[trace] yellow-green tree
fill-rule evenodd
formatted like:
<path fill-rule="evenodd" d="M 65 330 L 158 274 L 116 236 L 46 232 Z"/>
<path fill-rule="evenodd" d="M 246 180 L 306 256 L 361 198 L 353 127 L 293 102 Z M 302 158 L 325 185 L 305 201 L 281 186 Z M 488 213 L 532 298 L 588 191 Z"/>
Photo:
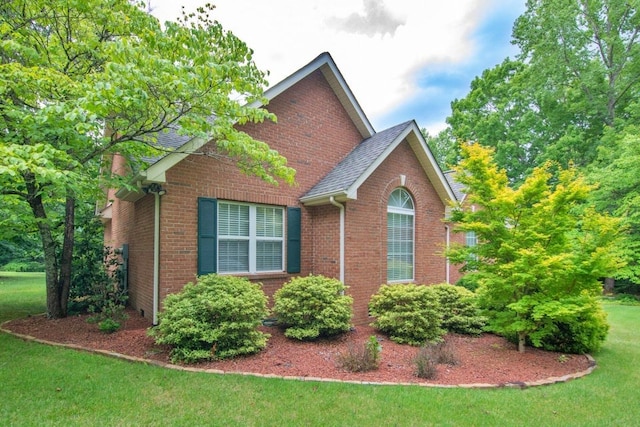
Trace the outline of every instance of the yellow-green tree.
<path fill-rule="evenodd" d="M 517 338 L 519 351 L 524 351 L 527 342 L 537 347 L 569 352 L 585 352 L 597 349 L 605 338 L 608 328 L 605 315 L 597 299 L 602 289 L 600 279 L 611 275 L 623 264 L 620 252 L 619 220 L 597 213 L 585 205 L 591 188 L 573 168 L 551 172 L 552 164 L 548 163 L 535 169 L 518 188 L 510 188 L 505 171 L 498 168 L 492 159 L 493 150 L 475 144 L 462 146 L 463 159 L 457 170 L 456 179 L 465 185 L 468 196 L 463 205 L 454 210 L 453 219 L 457 223 L 456 232 L 474 231 L 479 239 L 476 247 L 453 247 L 448 254 L 453 262 L 462 263 L 472 258 L 479 285 L 480 304 L 489 320 L 488 329 L 502 335 Z"/>

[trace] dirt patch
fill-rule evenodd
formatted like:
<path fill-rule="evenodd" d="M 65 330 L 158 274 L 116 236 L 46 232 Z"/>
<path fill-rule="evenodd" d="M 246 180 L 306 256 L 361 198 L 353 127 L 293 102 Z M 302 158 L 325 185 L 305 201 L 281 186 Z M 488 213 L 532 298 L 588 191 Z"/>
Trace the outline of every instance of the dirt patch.
<path fill-rule="evenodd" d="M 419 348 L 395 343 L 369 326 L 359 326 L 337 338 L 308 342 L 287 339 L 280 328 L 273 326 L 265 326 L 261 329 L 271 335 L 266 349 L 255 355 L 226 360 L 188 365 L 196 368 L 221 370 L 227 372 L 241 372 L 293 377 L 306 377 L 353 381 L 393 383 L 425 383 L 443 385 L 478 384 L 492 385 L 535 383 L 549 378 L 556 379 L 577 373 L 583 373 L 593 368 L 593 360 L 586 356 L 556 353 L 530 348 L 524 353 L 518 353 L 515 345 L 496 335 L 484 334 L 478 337 L 450 334 L 445 337 L 459 362 L 455 365 L 439 365 L 436 380 L 426 380 L 416 377 L 413 360 Z M 129 310 L 129 318 L 122 329 L 110 335 L 99 332 L 97 325 L 86 322 L 87 316 L 74 316 L 51 321 L 42 316 L 33 316 L 23 319 L 17 319 L 4 324 L 4 328 L 15 333 L 57 343 L 72 344 L 86 348 L 103 350 L 165 363 L 169 363 L 169 347 L 156 345 L 153 339 L 147 336 L 147 329 L 151 326 L 150 321 Z M 347 372 L 337 366 L 338 355 L 346 351 L 350 344 L 362 345 L 373 335 L 379 338 L 382 348 L 379 370 L 361 373 Z"/>

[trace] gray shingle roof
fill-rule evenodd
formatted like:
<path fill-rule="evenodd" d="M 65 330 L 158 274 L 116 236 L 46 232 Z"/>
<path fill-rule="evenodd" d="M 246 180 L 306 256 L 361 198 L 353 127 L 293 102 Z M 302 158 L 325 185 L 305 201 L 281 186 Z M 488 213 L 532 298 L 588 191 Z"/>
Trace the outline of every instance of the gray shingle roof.
<path fill-rule="evenodd" d="M 466 194 L 464 185 L 455 180 L 456 171 L 451 170 L 444 173 L 445 177 L 455 196 L 458 201 L 462 201 Z"/>
<path fill-rule="evenodd" d="M 176 128 L 169 128 L 168 132 L 161 132 L 157 134 L 157 144 L 160 148 L 171 150 L 175 150 L 179 148 L 191 139 L 193 137 L 178 134 Z M 142 160 L 146 163 L 150 164 L 154 164 L 162 158 L 169 153 L 166 153 L 159 156 L 149 157 L 143 157 Z"/>
<path fill-rule="evenodd" d="M 331 171 L 314 186 L 303 198 L 308 198 L 325 194 L 337 193 L 348 190 L 398 137 L 405 129 L 411 125 L 412 121 L 408 121 L 383 131 L 379 132 L 364 140 L 357 146 Z"/>

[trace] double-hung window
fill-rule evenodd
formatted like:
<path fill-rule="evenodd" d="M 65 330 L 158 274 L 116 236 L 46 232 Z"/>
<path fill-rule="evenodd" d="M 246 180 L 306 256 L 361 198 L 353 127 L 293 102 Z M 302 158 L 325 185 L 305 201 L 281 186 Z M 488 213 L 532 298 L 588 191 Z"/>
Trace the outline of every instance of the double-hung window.
<path fill-rule="evenodd" d="M 284 232 L 284 211 L 282 207 L 219 201 L 217 211 L 217 272 L 222 273 L 250 273 L 284 271 L 284 262 L 285 239 Z"/>
<path fill-rule="evenodd" d="M 405 190 L 401 188 L 397 188 L 391 193 L 388 204 L 387 211 L 387 279 L 389 282 L 400 281 L 409 281 L 414 279 L 414 206 L 413 201 L 409 193 Z"/>

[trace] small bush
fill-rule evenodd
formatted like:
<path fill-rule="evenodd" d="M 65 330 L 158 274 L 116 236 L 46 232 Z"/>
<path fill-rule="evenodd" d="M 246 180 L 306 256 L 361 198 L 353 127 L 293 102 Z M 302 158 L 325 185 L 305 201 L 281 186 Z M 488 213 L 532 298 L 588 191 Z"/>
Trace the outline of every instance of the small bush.
<path fill-rule="evenodd" d="M 437 362 L 434 358 L 433 354 L 429 347 L 423 345 L 418 351 L 416 355 L 413 360 L 415 367 L 415 373 L 417 377 L 425 379 L 435 379 L 437 376 Z"/>
<path fill-rule="evenodd" d="M 457 281 L 454 285 L 462 287 L 472 292 L 474 292 L 478 289 L 479 285 L 478 276 L 476 273 L 471 272 L 466 274 Z"/>
<path fill-rule="evenodd" d="M 474 293 L 462 287 L 448 284 L 441 284 L 429 286 L 437 295 L 439 300 L 442 317 L 442 327 L 450 332 L 473 335 L 478 335 L 482 333 L 487 320 L 484 316 L 480 315 L 480 310 L 476 303 L 476 298 Z"/>
<path fill-rule="evenodd" d="M 171 357 L 172 361 L 194 362 L 212 359 L 221 359 L 258 352 L 266 346 L 269 335 L 256 330 L 267 313 L 267 298 L 259 285 L 242 278 L 212 274 L 199 277 L 196 284 L 188 283 L 180 293 L 168 295 L 164 302 L 164 311 L 159 314 L 159 325 L 150 331 L 157 344 L 168 344 L 173 346 Z"/>
<path fill-rule="evenodd" d="M 377 318 L 372 324 L 373 327 L 389 335 L 390 339 L 398 343 L 404 343 L 412 345 L 422 345 L 427 342 L 433 342 L 441 340 L 446 331 L 441 328 L 442 316 L 438 295 L 428 286 L 408 284 L 395 284 L 391 285 L 383 285 L 377 294 L 373 295 L 369 303 L 369 308 L 371 315 Z"/>
<path fill-rule="evenodd" d="M 437 365 L 440 364 L 454 365 L 458 364 L 458 360 L 451 346 L 445 341 L 441 342 L 428 344 L 419 349 L 413 360 L 416 369 L 415 372 L 417 377 L 428 379 L 435 379 L 437 375 Z"/>
<path fill-rule="evenodd" d="M 115 320 L 111 318 L 106 318 L 98 323 L 99 330 L 104 333 L 108 333 L 109 334 L 117 331 L 121 326 L 121 324 Z"/>
<path fill-rule="evenodd" d="M 282 286 L 274 295 L 274 305 L 273 310 L 277 317 L 279 324 L 285 327 L 285 336 L 301 340 L 311 340 L 321 337 L 332 336 L 348 331 L 351 325 L 353 298 L 343 294 L 346 288 L 343 283 L 336 279 L 310 275 L 311 276 L 295 278 Z"/>
<path fill-rule="evenodd" d="M 380 356 L 382 348 L 378 340 L 375 336 L 371 336 L 368 341 L 360 346 L 350 343 L 346 351 L 338 355 L 338 366 L 350 372 L 364 372 L 378 369 Z"/>
<path fill-rule="evenodd" d="M 44 272 L 45 270 L 44 263 L 35 261 L 11 261 L 0 268 L 0 271 L 15 272 Z"/>

